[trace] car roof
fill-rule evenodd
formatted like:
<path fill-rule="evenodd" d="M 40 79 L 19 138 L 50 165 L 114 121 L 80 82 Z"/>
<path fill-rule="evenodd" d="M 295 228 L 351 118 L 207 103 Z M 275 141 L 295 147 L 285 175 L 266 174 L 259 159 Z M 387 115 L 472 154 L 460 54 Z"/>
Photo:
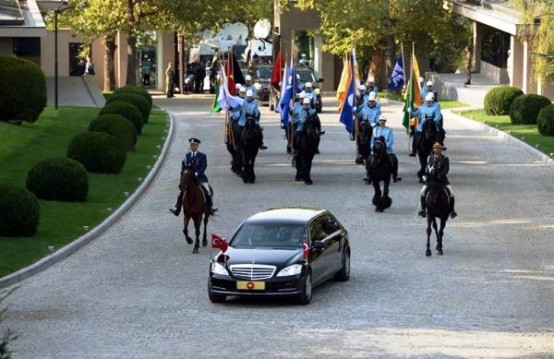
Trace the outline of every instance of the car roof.
<path fill-rule="evenodd" d="M 259 212 L 249 217 L 246 221 L 250 223 L 257 222 L 269 222 L 286 220 L 295 223 L 308 223 L 312 219 L 325 212 L 325 209 L 315 208 L 293 207 L 284 207 L 280 208 L 273 208 Z"/>

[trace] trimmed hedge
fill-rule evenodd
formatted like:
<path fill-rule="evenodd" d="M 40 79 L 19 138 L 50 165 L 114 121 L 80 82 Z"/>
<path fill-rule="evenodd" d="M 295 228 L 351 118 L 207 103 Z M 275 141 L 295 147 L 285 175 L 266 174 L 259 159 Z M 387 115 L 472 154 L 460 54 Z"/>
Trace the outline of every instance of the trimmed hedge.
<path fill-rule="evenodd" d="M 86 169 L 91 172 L 102 173 L 109 173 L 116 174 L 120 172 L 125 162 L 127 152 L 121 140 L 114 136 L 103 132 L 84 132 L 74 137 L 68 147 L 67 156 L 83 164 Z"/>
<path fill-rule="evenodd" d="M 115 90 L 113 94 L 124 93 L 131 93 L 138 94 L 142 96 L 148 101 L 149 107 L 149 113 L 151 110 L 153 105 L 153 101 L 152 97 L 149 92 L 145 89 L 139 86 L 138 86 L 127 85 L 122 87 Z"/>
<path fill-rule="evenodd" d="M 523 91 L 515 87 L 507 86 L 502 86 L 491 89 L 486 95 L 484 101 L 484 108 L 485 112 L 489 115 L 506 115 L 508 114 L 513 101 L 519 96 L 523 95 Z"/>
<path fill-rule="evenodd" d="M 80 163 L 72 159 L 64 157 L 55 157 L 42 160 L 35 165 L 28 173 L 26 181 L 26 188 L 33 193 L 40 199 L 64 201 L 69 202 L 85 202 L 88 191 L 88 175 L 84 166 Z"/>
<path fill-rule="evenodd" d="M 127 102 L 119 101 L 115 101 L 106 104 L 104 108 L 100 111 L 99 115 L 113 114 L 117 114 L 121 115 L 130 121 L 135 127 L 137 131 L 137 134 L 141 134 L 144 121 L 141 112 L 133 105 Z"/>
<path fill-rule="evenodd" d="M 551 104 L 551 101 L 547 97 L 535 94 L 527 94 L 515 98 L 510 108 L 509 116 L 512 124 L 536 124 L 538 115 L 542 108 Z"/>
<path fill-rule="evenodd" d="M 21 123 L 21 121 L 34 122 L 37 120 L 45 107 L 47 102 L 47 93 L 46 82 L 44 74 L 39 66 L 32 62 L 24 59 L 13 57 L 0 57 L 0 121 Z"/>
<path fill-rule="evenodd" d="M 550 105 L 543 107 L 539 113 L 537 120 L 538 130 L 541 135 L 548 136 L 554 136 L 554 104 L 550 104 Z"/>
<path fill-rule="evenodd" d="M 129 92 L 127 93 L 122 92 L 118 93 L 114 93 L 106 99 L 106 104 L 111 103 L 117 101 L 121 101 L 129 103 L 133 105 L 141 112 L 144 124 L 148 122 L 149 117 L 151 108 L 147 100 L 142 96 L 138 94 Z"/>
<path fill-rule="evenodd" d="M 137 140 L 137 134 L 135 126 L 131 122 L 121 115 L 115 114 L 107 114 L 98 117 L 90 122 L 88 129 L 89 132 L 104 132 L 119 138 L 125 147 L 127 151 L 133 150 Z"/>
<path fill-rule="evenodd" d="M 7 185 L 0 185 L 0 236 L 15 237 L 33 236 L 36 232 L 38 226 L 40 215 L 40 209 L 38 201 L 34 194 L 23 188 Z"/>

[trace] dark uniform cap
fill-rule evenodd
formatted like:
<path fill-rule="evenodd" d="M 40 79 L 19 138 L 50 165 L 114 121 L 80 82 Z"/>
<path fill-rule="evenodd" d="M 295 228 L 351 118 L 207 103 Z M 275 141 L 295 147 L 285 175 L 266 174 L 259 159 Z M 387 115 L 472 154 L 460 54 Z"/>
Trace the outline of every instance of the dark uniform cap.
<path fill-rule="evenodd" d="M 199 144 L 202 142 L 197 138 L 193 138 L 195 137 L 189 139 L 189 143 L 194 144 Z"/>

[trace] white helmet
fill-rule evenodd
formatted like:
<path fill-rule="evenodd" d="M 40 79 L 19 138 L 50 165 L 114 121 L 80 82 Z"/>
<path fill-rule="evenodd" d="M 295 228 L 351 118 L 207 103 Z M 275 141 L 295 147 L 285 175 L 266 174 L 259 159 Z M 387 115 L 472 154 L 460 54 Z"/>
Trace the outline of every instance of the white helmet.
<path fill-rule="evenodd" d="M 376 99 L 376 93 L 373 91 L 371 91 L 368 96 L 368 101 L 375 101 Z"/>
<path fill-rule="evenodd" d="M 360 85 L 359 88 L 360 91 L 364 91 L 368 88 L 364 85 Z"/>
<path fill-rule="evenodd" d="M 245 81 L 251 81 L 252 79 L 251 75 L 246 75 L 245 77 Z"/>
<path fill-rule="evenodd" d="M 246 88 L 243 86 L 242 85 L 239 89 L 239 93 L 246 93 Z"/>
<path fill-rule="evenodd" d="M 249 97 L 253 97 L 254 95 L 253 91 L 250 89 L 246 91 L 246 96 Z"/>
<path fill-rule="evenodd" d="M 304 99 L 305 98 L 305 94 L 303 91 L 299 93 L 299 98 Z"/>
<path fill-rule="evenodd" d="M 433 82 L 429 80 L 429 81 L 426 82 L 426 86 L 433 86 Z"/>
<path fill-rule="evenodd" d="M 302 103 L 305 104 L 311 104 L 311 100 L 308 98 L 304 98 Z"/>
<path fill-rule="evenodd" d="M 235 87 L 236 87 L 237 90 L 240 90 L 241 86 L 240 82 L 239 84 L 238 82 Z"/>
<path fill-rule="evenodd" d="M 379 117 L 379 121 L 387 121 L 387 118 L 383 115 L 381 114 Z"/>
<path fill-rule="evenodd" d="M 305 85 L 306 88 L 312 88 L 312 83 L 310 82 L 306 82 Z"/>
<path fill-rule="evenodd" d="M 426 103 L 428 101 L 432 102 L 434 99 L 434 94 L 432 92 L 428 92 L 425 98 Z"/>

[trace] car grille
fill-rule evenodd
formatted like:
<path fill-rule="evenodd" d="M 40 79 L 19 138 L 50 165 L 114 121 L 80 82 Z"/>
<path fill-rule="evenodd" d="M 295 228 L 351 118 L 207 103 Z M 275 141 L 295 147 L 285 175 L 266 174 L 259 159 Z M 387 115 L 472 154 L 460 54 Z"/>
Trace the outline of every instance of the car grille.
<path fill-rule="evenodd" d="M 255 264 L 239 264 L 235 265 L 231 265 L 230 267 L 232 274 L 236 278 L 251 280 L 262 280 L 271 278 L 276 270 L 275 266 Z"/>

